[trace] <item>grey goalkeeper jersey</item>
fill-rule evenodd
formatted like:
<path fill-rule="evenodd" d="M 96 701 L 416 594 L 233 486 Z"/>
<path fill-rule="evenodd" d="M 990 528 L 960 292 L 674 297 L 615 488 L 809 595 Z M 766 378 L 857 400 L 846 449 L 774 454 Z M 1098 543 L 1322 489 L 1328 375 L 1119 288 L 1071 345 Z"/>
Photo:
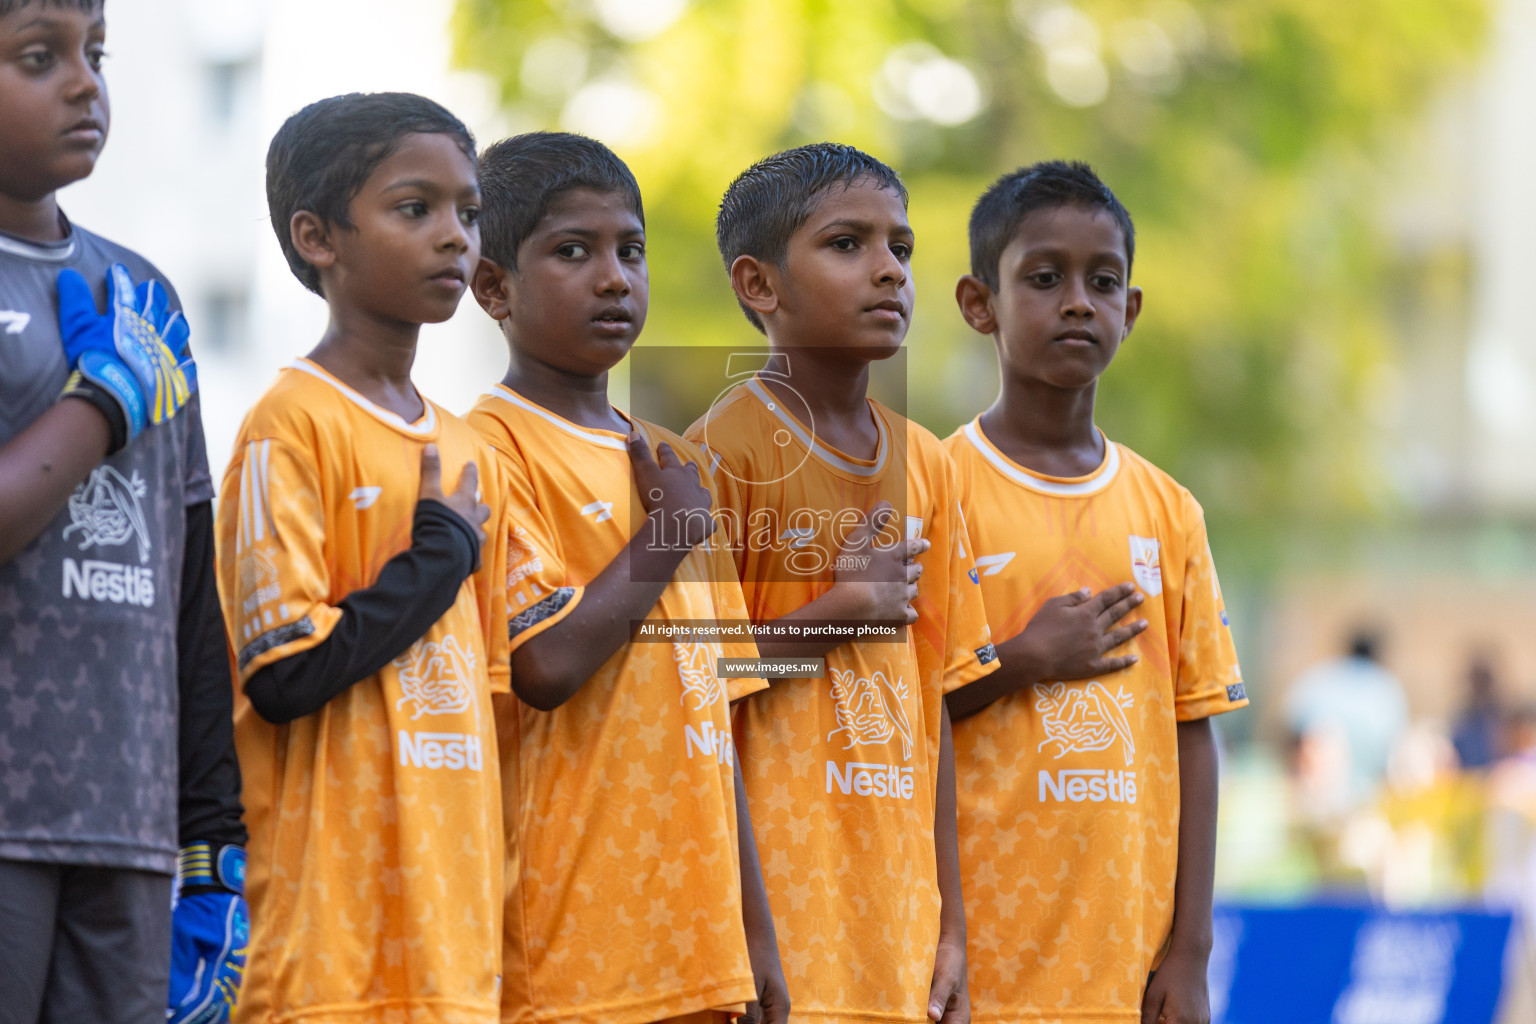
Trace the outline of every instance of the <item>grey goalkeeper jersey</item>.
<path fill-rule="evenodd" d="M 148 429 L 124 451 L 100 463 L 70 497 L 67 506 L 27 548 L 0 568 L 0 858 L 123 867 L 173 873 L 178 841 L 177 631 L 187 507 L 213 497 L 197 399 L 169 423 Z M 74 226 L 63 243 L 37 244 L 0 233 L 0 445 L 22 432 L 55 402 L 68 376 L 57 319 L 57 273 L 66 266 L 78 270 L 96 291 L 98 308 L 105 308 L 107 270 L 114 261 L 125 264 L 137 283 L 154 276 L 167 285 L 173 310 L 180 304 L 164 277 L 138 254 Z"/>

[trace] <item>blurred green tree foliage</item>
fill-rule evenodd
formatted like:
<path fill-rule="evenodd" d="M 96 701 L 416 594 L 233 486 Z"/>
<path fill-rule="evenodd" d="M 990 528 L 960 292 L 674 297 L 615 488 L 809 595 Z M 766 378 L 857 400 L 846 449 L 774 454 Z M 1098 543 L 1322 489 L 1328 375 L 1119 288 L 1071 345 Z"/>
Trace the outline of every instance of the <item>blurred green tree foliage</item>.
<path fill-rule="evenodd" d="M 924 0 L 458 0 L 456 27 L 460 62 L 496 77 L 513 125 L 583 130 L 607 140 L 629 161 L 645 191 L 652 284 L 651 316 L 642 344 L 720 344 L 756 338 L 736 308 L 713 242 L 713 215 L 724 187 L 749 163 L 777 149 L 825 138 L 856 144 L 895 165 L 910 185 L 919 303 L 909 342 L 909 413 L 942 436 L 993 399 L 996 375 L 990 341 L 970 332 L 953 307 L 953 281 L 969 268 L 965 229 L 970 204 L 990 179 L 1020 164 L 1055 156 L 1089 160 L 1123 199 L 1139 226 L 1135 280 L 1147 293 L 1142 322 L 1101 387 L 1100 419 L 1108 432 L 1174 473 L 1198 494 L 1214 520 L 1235 527 L 1358 510 L 1382 497 L 1369 426 L 1372 383 L 1393 358 L 1392 253 L 1380 230 L 1379 195 L 1396 138 L 1414 124 L 1439 89 L 1469 68 L 1488 26 L 1486 0 Z"/>

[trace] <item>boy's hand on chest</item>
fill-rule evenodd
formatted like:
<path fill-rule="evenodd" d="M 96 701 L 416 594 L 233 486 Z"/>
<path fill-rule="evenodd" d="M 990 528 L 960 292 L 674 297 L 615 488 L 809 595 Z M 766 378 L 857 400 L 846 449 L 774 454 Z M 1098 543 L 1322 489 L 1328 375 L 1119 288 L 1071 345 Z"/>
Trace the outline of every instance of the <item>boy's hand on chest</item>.
<path fill-rule="evenodd" d="M 1087 587 L 1047 600 L 1025 626 L 1024 630 L 999 648 L 999 656 L 1005 661 L 1022 658 L 1033 670 L 1030 674 L 1039 681 L 1073 680 L 1105 676 L 1132 666 L 1140 659 L 1134 653 L 1113 654 L 1149 627 L 1146 618 L 1126 621 L 1131 612 L 1143 603 L 1144 595 L 1129 581 L 1093 594 Z"/>

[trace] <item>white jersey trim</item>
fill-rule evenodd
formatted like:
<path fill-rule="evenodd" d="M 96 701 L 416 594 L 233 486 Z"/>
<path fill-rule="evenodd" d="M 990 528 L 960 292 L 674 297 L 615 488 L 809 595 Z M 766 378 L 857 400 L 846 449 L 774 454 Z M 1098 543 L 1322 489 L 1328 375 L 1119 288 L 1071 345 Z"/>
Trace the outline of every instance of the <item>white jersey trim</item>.
<path fill-rule="evenodd" d="M 426 411 L 422 418 L 413 424 L 399 415 L 376 404 L 338 380 L 321 368 L 301 358 L 289 364 L 289 368 L 298 370 L 325 382 L 351 401 L 383 422 L 413 435 L 426 436 L 437 428 L 436 408 L 417 391 Z"/>
<path fill-rule="evenodd" d="M 755 376 L 746 382 L 746 386 L 783 425 L 807 448 L 824 461 L 845 472 L 859 477 L 876 477 L 885 470 L 891 447 L 888 429 L 883 418 L 871 408 L 879 434 L 879 444 L 874 465 L 863 465 L 852 461 L 819 443 L 791 416 L 780 408 L 780 404 L 763 386 Z"/>
<path fill-rule="evenodd" d="M 624 440 L 608 435 L 583 429 L 547 410 L 523 398 L 504 385 L 498 384 L 488 393 L 491 397 L 498 398 L 541 418 L 565 432 L 579 439 L 607 448 L 620 451 L 627 451 L 627 446 Z"/>
<path fill-rule="evenodd" d="M 981 434 L 976 420 L 972 420 L 963 427 L 964 436 L 992 466 L 1013 481 L 1027 488 L 1046 495 L 1069 497 L 1092 495 L 1105 489 L 1116 477 L 1120 464 L 1119 446 L 1104 437 L 1106 451 L 1105 460 L 1092 478 L 1072 483 L 1043 479 L 1023 471 L 995 450 Z"/>
<path fill-rule="evenodd" d="M 72 230 L 67 245 L 53 246 L 34 245 L 7 235 L 0 234 L 0 252 L 26 259 L 52 263 L 64 263 L 73 256 L 77 248 L 77 238 Z"/>

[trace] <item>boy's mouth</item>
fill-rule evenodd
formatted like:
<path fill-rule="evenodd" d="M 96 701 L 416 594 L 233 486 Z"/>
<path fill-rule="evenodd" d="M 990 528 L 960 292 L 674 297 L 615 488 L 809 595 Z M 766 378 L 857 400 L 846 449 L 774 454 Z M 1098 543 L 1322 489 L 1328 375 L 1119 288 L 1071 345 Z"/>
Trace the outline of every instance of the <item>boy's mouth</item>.
<path fill-rule="evenodd" d="M 889 299 L 876 303 L 864 311 L 874 314 L 880 319 L 898 321 L 906 317 L 906 306 L 898 300 Z"/>
<path fill-rule="evenodd" d="M 85 141 L 93 141 L 101 138 L 105 132 L 101 122 L 89 116 L 76 122 L 67 128 L 63 134 L 66 138 Z"/>
<path fill-rule="evenodd" d="M 443 283 L 461 287 L 466 283 L 466 277 L 462 269 L 455 267 L 449 267 L 432 276 L 431 280 Z"/>
<path fill-rule="evenodd" d="M 1092 332 L 1082 328 L 1073 328 L 1062 332 L 1056 336 L 1055 340 L 1060 341 L 1072 340 L 1085 341 L 1090 343 L 1097 344 L 1098 340 Z"/>
<path fill-rule="evenodd" d="M 611 306 L 599 311 L 590 321 L 599 328 L 617 333 L 627 331 L 633 323 L 633 317 L 629 311 L 620 306 Z"/>

